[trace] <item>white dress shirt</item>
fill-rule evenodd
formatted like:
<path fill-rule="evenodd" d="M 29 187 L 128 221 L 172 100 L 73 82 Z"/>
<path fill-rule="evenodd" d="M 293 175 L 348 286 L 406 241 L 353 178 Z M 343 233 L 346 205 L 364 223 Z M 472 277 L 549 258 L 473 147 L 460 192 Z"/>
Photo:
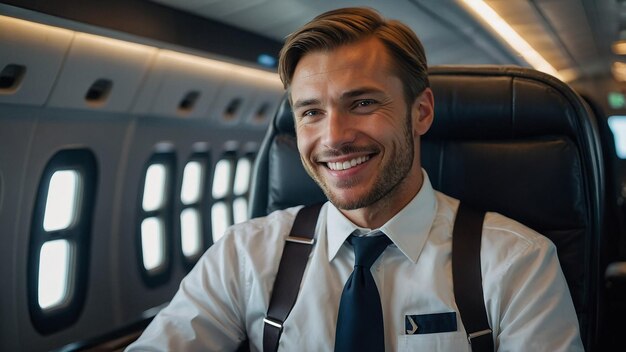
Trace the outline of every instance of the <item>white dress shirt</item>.
<path fill-rule="evenodd" d="M 247 334 L 252 351 L 261 351 L 265 316 L 284 244 L 299 206 L 233 226 L 227 230 L 225 236 L 208 250 L 184 280 L 171 303 L 158 314 L 139 339 L 127 351 L 234 351 Z M 425 172 L 424 184 L 414 199 L 400 212 L 380 228 L 393 242 L 377 260 L 371 269 L 380 293 L 384 319 L 386 351 L 471 351 L 453 295 L 451 265 L 451 237 L 458 201 L 434 190 Z M 481 256 L 484 297 L 497 351 L 583 351 L 573 304 L 553 244 L 546 238 L 526 227 L 497 213 L 487 213 L 484 223 Z M 328 203 L 322 207 L 316 229 L 317 241 L 310 256 L 295 306 L 285 324 L 278 351 L 333 351 L 338 308 L 344 284 L 353 270 L 354 256 L 352 248 L 343 242 L 357 227 L 346 218 L 332 204 Z M 409 335 L 405 326 L 405 316 L 456 312 L 458 331 Z"/>

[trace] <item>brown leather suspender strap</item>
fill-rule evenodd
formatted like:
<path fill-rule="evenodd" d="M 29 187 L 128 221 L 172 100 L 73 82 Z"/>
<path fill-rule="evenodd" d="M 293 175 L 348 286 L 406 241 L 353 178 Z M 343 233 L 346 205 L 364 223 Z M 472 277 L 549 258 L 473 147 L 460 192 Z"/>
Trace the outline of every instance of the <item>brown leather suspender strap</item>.
<path fill-rule="evenodd" d="M 455 301 L 458 307 L 461 319 L 468 335 L 468 340 L 471 345 L 472 352 L 481 352 L 494 351 L 494 345 L 492 333 L 487 317 L 483 294 L 480 253 L 483 223 L 485 212 L 473 209 L 461 203 L 457 212 L 453 232 L 452 257 L 452 272 Z"/>
<path fill-rule="evenodd" d="M 322 203 L 303 207 L 298 213 L 284 247 L 276 278 L 274 283 L 267 314 L 264 320 L 263 347 L 264 352 L 276 352 L 283 329 L 283 324 L 294 306 L 299 290 L 305 268 L 314 242 L 315 228 Z"/>

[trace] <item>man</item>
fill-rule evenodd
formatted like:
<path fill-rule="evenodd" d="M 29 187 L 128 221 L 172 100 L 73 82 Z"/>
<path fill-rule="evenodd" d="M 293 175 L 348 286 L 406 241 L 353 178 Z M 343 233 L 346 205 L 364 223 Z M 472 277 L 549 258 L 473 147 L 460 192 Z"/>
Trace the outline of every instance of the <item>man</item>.
<path fill-rule="evenodd" d="M 429 87 L 424 50 L 414 33 L 400 22 L 383 20 L 378 13 L 368 9 L 352 8 L 332 11 L 321 15 L 290 36 L 281 52 L 279 71 L 293 107 L 299 150 L 303 165 L 331 201 L 323 206 L 316 227 L 316 239 L 294 308 L 285 322 L 279 351 L 317 351 L 348 350 L 355 340 L 376 341 L 368 350 L 471 351 L 454 299 L 451 272 L 451 237 L 458 201 L 433 190 L 420 161 L 420 137 L 427 132 L 433 120 L 433 94 Z M 129 350 L 233 350 L 247 338 L 252 350 L 262 350 L 265 315 L 285 241 L 298 209 L 293 208 L 231 227 L 221 241 L 211 247 L 181 284 L 179 292 Z M 496 349 L 506 351 L 582 351 L 576 315 L 552 242 L 520 224 L 495 213 L 488 213 L 484 221 L 481 254 L 485 303 Z M 344 292 L 359 286 L 352 278 L 353 272 L 373 278 L 378 296 L 373 304 L 357 305 L 356 314 L 374 309 L 381 318 L 364 322 L 379 327 L 380 332 L 356 329 L 356 335 L 344 337 L 351 333 L 344 304 L 349 304 Z M 355 249 L 375 237 L 386 241 L 372 258 L 371 270 L 355 264 Z M 415 319 L 446 317 L 432 333 L 419 333 Z M 381 339 L 369 339 L 379 333 Z"/>

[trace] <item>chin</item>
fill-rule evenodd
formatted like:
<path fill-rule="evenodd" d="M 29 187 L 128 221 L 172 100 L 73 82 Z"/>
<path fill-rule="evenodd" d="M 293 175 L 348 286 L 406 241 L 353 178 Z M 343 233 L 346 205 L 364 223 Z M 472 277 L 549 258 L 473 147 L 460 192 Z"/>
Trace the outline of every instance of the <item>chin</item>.
<path fill-rule="evenodd" d="M 348 195 L 345 197 L 337 196 L 337 193 L 329 194 L 329 192 L 325 192 L 327 197 L 335 207 L 339 209 L 346 210 L 354 210 L 366 207 L 372 203 L 370 197 L 366 195 L 357 197 L 353 194 Z"/>

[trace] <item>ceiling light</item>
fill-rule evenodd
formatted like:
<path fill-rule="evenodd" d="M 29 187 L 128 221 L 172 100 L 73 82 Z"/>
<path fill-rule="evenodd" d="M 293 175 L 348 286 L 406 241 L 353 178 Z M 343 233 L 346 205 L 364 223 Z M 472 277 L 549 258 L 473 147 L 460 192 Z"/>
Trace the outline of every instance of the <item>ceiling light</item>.
<path fill-rule="evenodd" d="M 505 21 L 490 7 L 481 0 L 459 0 L 467 6 L 487 24 L 495 30 L 497 34 L 501 36 L 507 43 L 512 48 L 522 56 L 524 60 L 537 70 L 547 73 L 563 80 L 563 78 L 555 68 L 548 62 Z"/>
<path fill-rule="evenodd" d="M 612 45 L 612 52 L 618 55 L 626 55 L 626 40 L 621 40 L 614 42 Z"/>
<path fill-rule="evenodd" d="M 626 81 L 626 63 L 620 62 L 614 62 L 612 66 L 612 72 L 614 76 L 614 78 L 618 81 L 622 81 L 622 82 Z"/>

